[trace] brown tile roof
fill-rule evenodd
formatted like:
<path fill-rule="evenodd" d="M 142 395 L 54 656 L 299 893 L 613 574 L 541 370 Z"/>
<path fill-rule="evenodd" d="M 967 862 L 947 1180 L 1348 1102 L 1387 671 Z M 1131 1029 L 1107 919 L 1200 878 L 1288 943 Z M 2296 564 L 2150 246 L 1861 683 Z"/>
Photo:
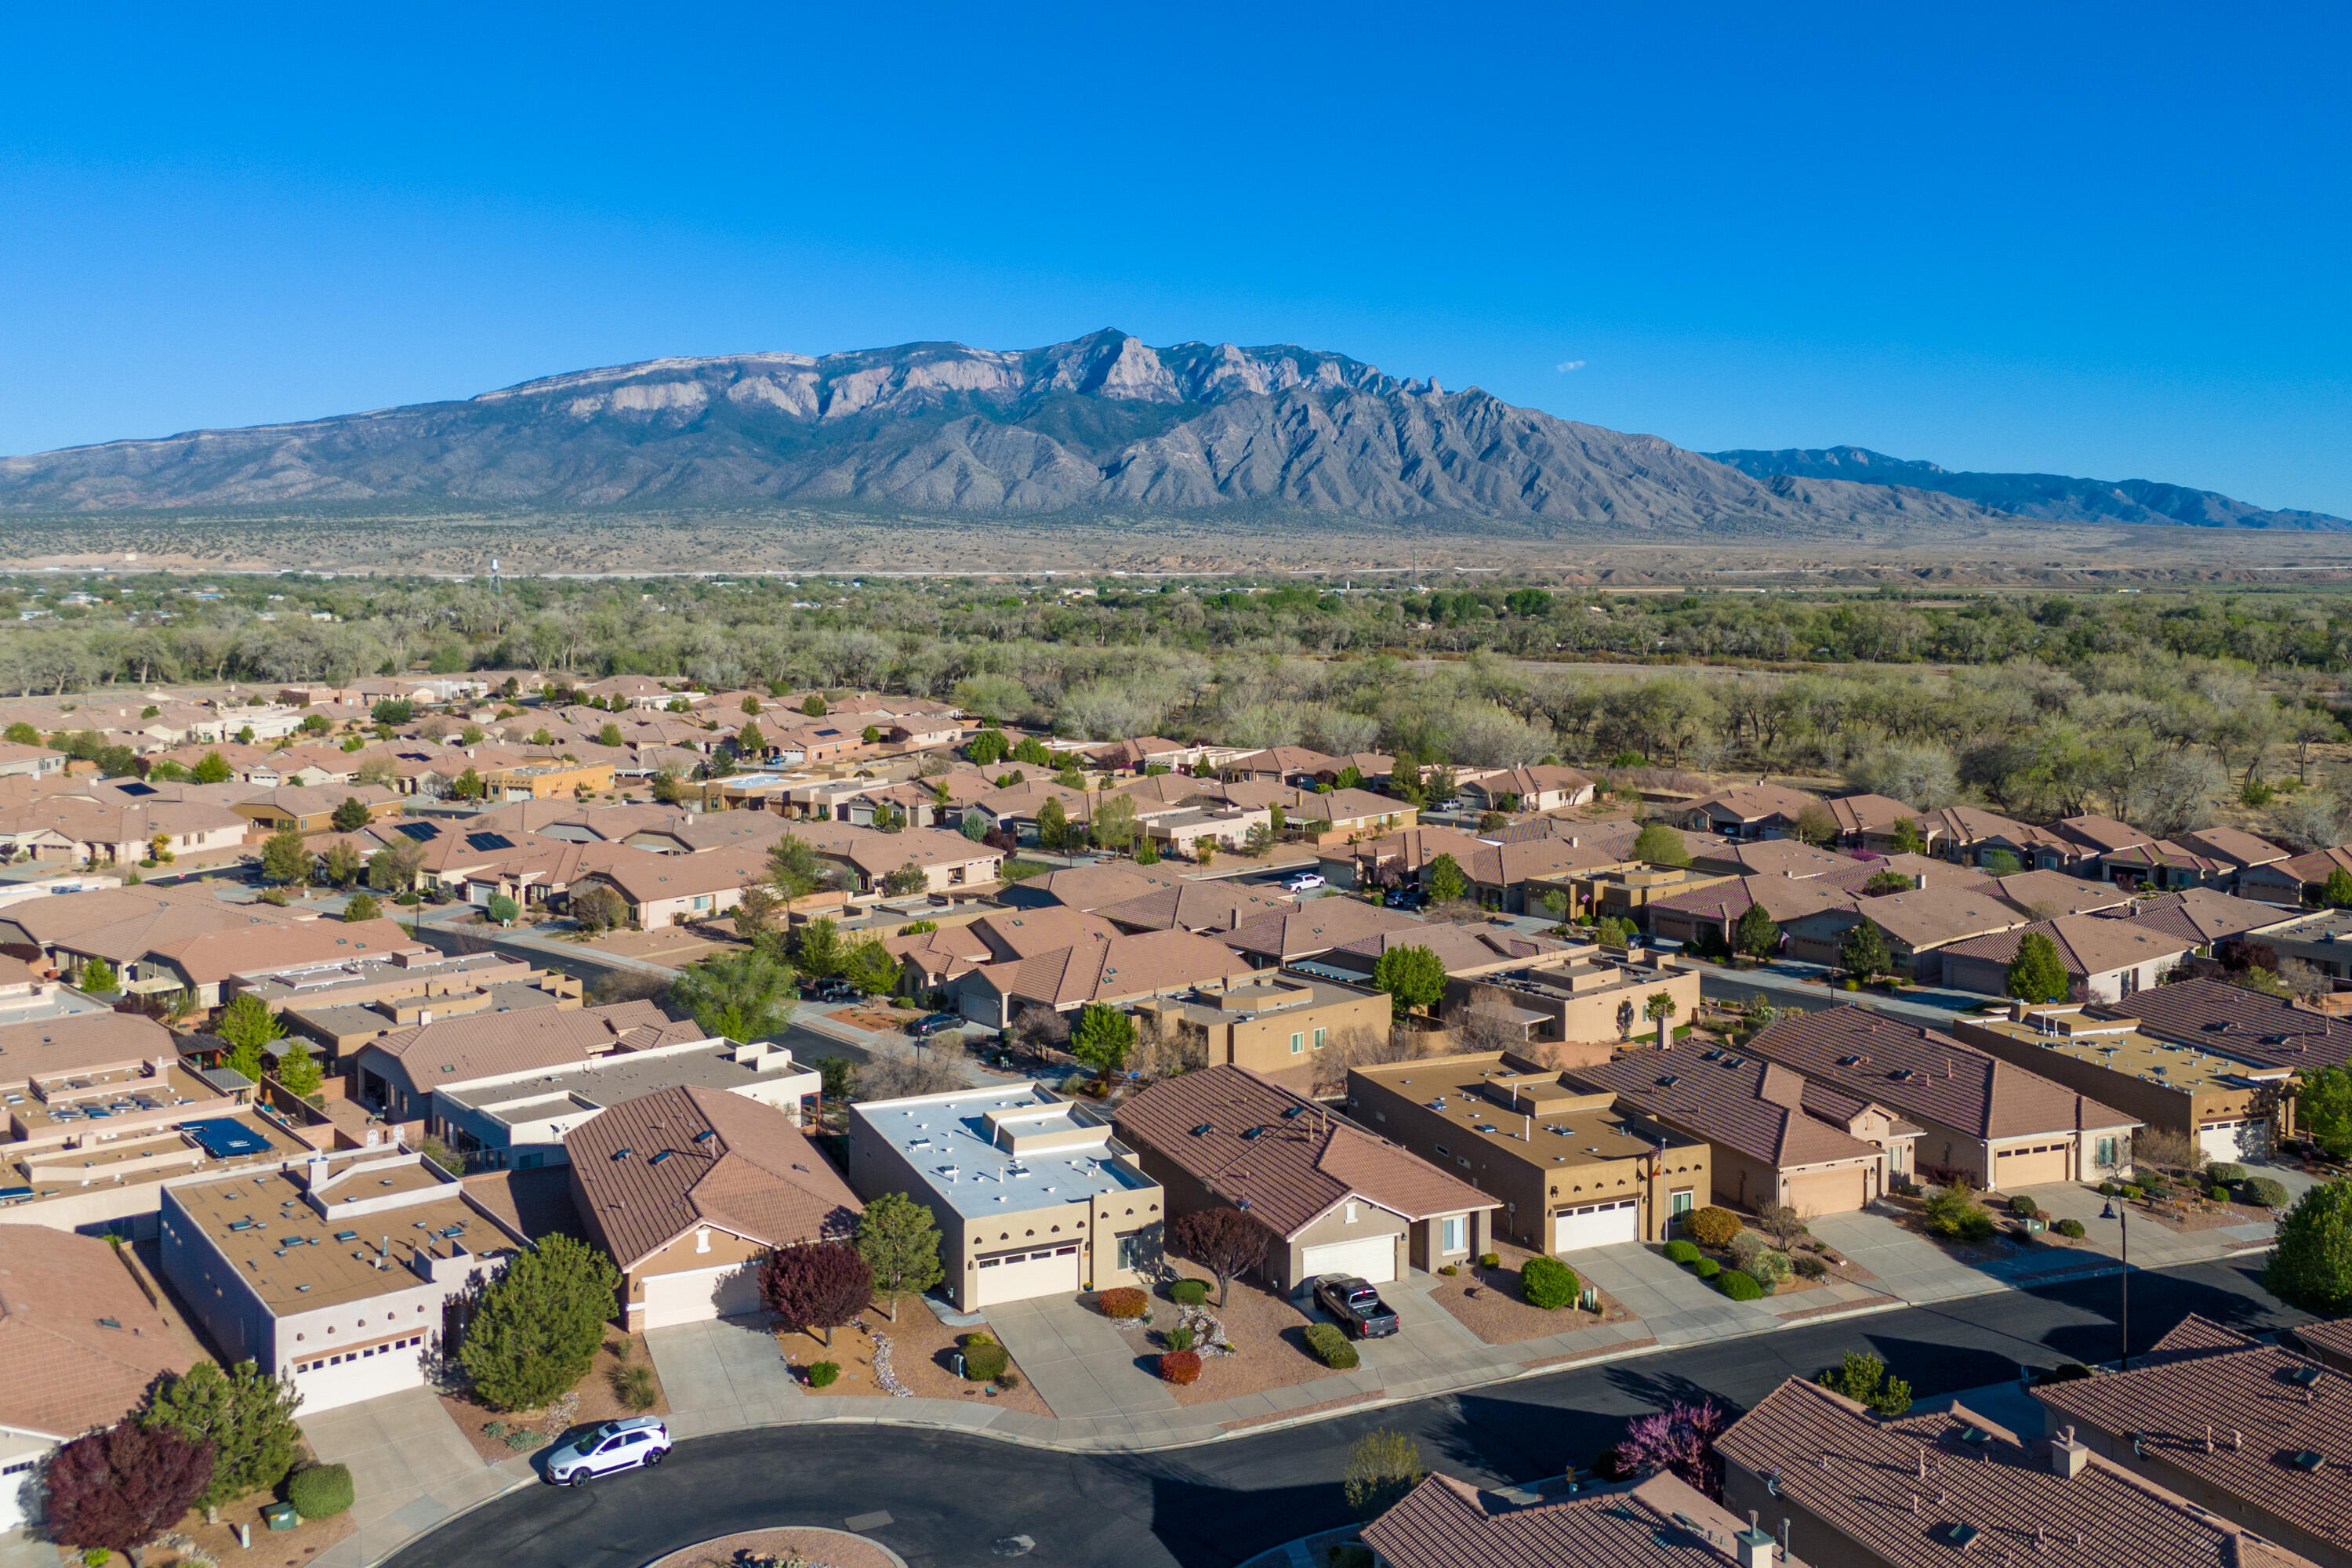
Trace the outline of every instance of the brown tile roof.
<path fill-rule="evenodd" d="M 1179 885 L 1179 879 L 1171 875 L 1154 873 L 1127 866 L 1096 865 L 1055 871 L 1025 879 L 1004 890 L 1003 901 L 1021 907 L 1059 903 L 1078 910 L 1091 910 L 1142 896 L 1156 889 Z"/>
<path fill-rule="evenodd" d="M 2023 918 L 2007 904 L 1957 886 L 1931 886 L 1862 900 L 1855 906 L 1858 912 L 1892 938 L 1916 951 L 1937 947 L 2023 923 Z"/>
<path fill-rule="evenodd" d="M 2158 1340 L 2143 1357 L 2143 1364 L 2155 1364 L 2161 1361 L 2185 1359 L 2203 1354 L 2255 1348 L 2261 1342 L 2193 1312 Z"/>
<path fill-rule="evenodd" d="M 1277 962 L 1310 955 L 1380 933 L 1422 930 L 1429 923 L 1410 913 L 1350 899 L 1325 898 L 1310 900 L 1294 911 L 1267 913 L 1218 934 L 1218 940 L 1237 951 Z"/>
<path fill-rule="evenodd" d="M 186 1329 L 157 1310 L 106 1241 L 33 1224 L 0 1226 L 0 1364 L 9 1370 L 0 1380 L 0 1424 L 63 1439 L 114 1424 L 140 1402 L 149 1384 L 163 1373 L 185 1371 L 204 1356 Z"/>
<path fill-rule="evenodd" d="M 1451 854 L 1460 865 L 1485 846 L 1485 840 L 1465 832 L 1437 826 L 1416 826 L 1388 834 L 1357 847 L 1358 857 L 1379 865 L 1395 859 L 1402 871 L 1414 873 L 1442 854 Z M 1543 834 L 1530 834 L 1532 837 L 1549 837 Z"/>
<path fill-rule="evenodd" d="M 1678 810 L 1686 813 L 1713 808 L 1721 815 L 1740 821 L 1759 821 L 1780 816 L 1792 821 L 1809 806 L 1821 804 L 1817 797 L 1798 790 L 1764 784 L 1734 788 L 1692 802 Z"/>
<path fill-rule="evenodd" d="M 403 952 L 429 952 L 436 951 L 389 917 L 355 923 L 321 921 L 278 926 L 253 925 L 208 932 L 151 946 L 148 952 L 173 964 L 194 984 L 214 984 L 233 975 Z"/>
<path fill-rule="evenodd" d="M 2032 918 L 2040 919 L 2127 906 L 2133 901 L 2131 893 L 2110 883 L 2095 882 L 2057 870 L 2029 870 L 1997 879 L 1992 883 L 2001 900 Z"/>
<path fill-rule="evenodd" d="M 702 1031 L 691 1023 L 675 1023 L 651 1001 L 632 1001 L 599 1007 L 568 1009 L 543 1007 L 440 1020 L 388 1032 L 369 1045 L 400 1060 L 416 1089 L 426 1091 L 439 1084 L 462 1084 L 477 1079 L 560 1065 L 572 1065 L 615 1049 L 640 1049 L 656 1044 L 703 1038 Z"/>
<path fill-rule="evenodd" d="M 1034 956 L 987 965 L 977 973 L 1002 995 L 1040 1002 L 1058 1009 L 1099 1000 L 1111 1001 L 1165 993 L 1254 973 L 1258 965 L 1217 941 L 1182 931 L 1162 931 L 1092 940 Z"/>
<path fill-rule="evenodd" d="M 587 874 L 607 881 L 633 904 L 699 895 L 722 893 L 765 879 L 768 865 L 764 847 L 718 848 L 697 854 L 667 855 L 611 847 L 612 859 Z"/>
<path fill-rule="evenodd" d="M 2192 980 L 2146 989 L 2120 1001 L 2095 1005 L 2090 1010 L 2094 1016 L 2108 1019 L 2135 1018 L 2145 1032 L 2211 1048 L 2261 1065 L 2314 1071 L 2352 1061 L 2352 1022 L 2320 1014 L 2285 998 L 2273 997 L 2216 980 Z"/>
<path fill-rule="evenodd" d="M 1643 1113 L 1675 1121 L 1685 1129 L 1780 1169 L 1879 1157 L 1879 1148 L 1805 1112 L 1806 1079 L 1793 1068 L 1753 1056 L 1690 1045 L 1631 1052 L 1605 1064 L 1570 1068 L 1565 1076 L 1591 1089 L 1614 1091 L 1622 1102 Z"/>
<path fill-rule="evenodd" d="M 1506 926 L 1480 927 L 1433 922 L 1420 927 L 1382 932 L 1330 950 L 1323 956 L 1326 962 L 1349 961 L 1347 967 L 1368 973 L 1381 954 L 1392 948 L 1419 946 L 1433 952 L 1450 974 L 1475 970 L 1491 970 L 1505 963 L 1538 962 L 1549 954 L 1566 951 L 1570 943 L 1543 934 L 1525 934 Z"/>
<path fill-rule="evenodd" d="M 1864 864 L 1852 857 L 1812 847 L 1792 837 L 1747 841 L 1724 841 L 1720 847 L 1708 848 L 1703 856 L 1694 848 L 1694 858 L 1738 874 L 1803 879 L 1852 871 Z"/>
<path fill-rule="evenodd" d="M 1093 941 L 1108 941 L 1123 934 L 1110 921 L 1098 914 L 1063 907 L 1048 907 L 1041 909 L 1000 910 L 980 918 L 970 928 L 992 961 L 1001 962 L 1034 956 Z"/>
<path fill-rule="evenodd" d="M 2263 931 L 2298 918 L 2297 912 L 2282 910 L 2277 906 L 2239 899 L 2209 888 L 2193 888 L 2165 893 L 2140 902 L 2137 916 L 2150 926 L 2172 931 L 2205 945 L 2228 937 Z"/>
<path fill-rule="evenodd" d="M 209 897 L 147 898 L 140 908 L 142 889 L 128 889 L 58 896 L 0 912 L 0 921 L 12 921 L 45 948 L 108 958 L 119 964 L 206 932 L 260 931 L 280 935 L 304 921 L 300 916 L 263 904 L 229 905 Z M 77 904 L 85 899 L 93 902 L 79 910 L 58 910 L 51 906 Z M 107 918 L 88 924 L 84 921 L 100 915 Z"/>
<path fill-rule="evenodd" d="M 1883 1422 L 1817 1385 L 1792 1377 L 1730 1427 L 1716 1445 L 1725 1458 L 1753 1474 L 1777 1476 L 1777 1490 L 1870 1555 L 1864 1561 L 1916 1568 L 1943 1568 L 1968 1561 L 2053 1563 L 2093 1568 L 2247 1568 L 2305 1563 L 2305 1559 L 2255 1542 L 2230 1524 L 2095 1454 L 2073 1479 L 2055 1473 L 2040 1441 L 2031 1443 L 1962 1407 Z M 1965 1553 L 1948 1541 L 1955 1524 L 1978 1532 Z M 1831 1563 L 1846 1561 L 1844 1545 L 1828 1542 L 1835 1550 L 1815 1554 Z"/>
<path fill-rule="evenodd" d="M 1153 1151 L 1287 1239 L 1351 1194 L 1409 1219 L 1494 1207 L 1497 1200 L 1313 1102 L 1238 1066 L 1221 1064 L 1164 1080 L 1121 1106 L 1115 1115 L 1119 1137 L 1140 1150 Z"/>
<path fill-rule="evenodd" d="M 1557 837 L 1544 837 L 1497 844 L 1482 844 L 1466 855 L 1457 856 L 1457 863 L 1473 882 L 1490 887 L 1513 887 L 1528 879 L 1580 871 L 1602 870 L 1632 862 L 1631 844 L 1588 844 Z"/>
<path fill-rule="evenodd" d="M 2352 1551 L 2352 1469 L 2344 1461 L 2352 1422 L 2346 1378 L 2284 1348 L 2256 1343 L 2039 1387 L 2032 1392 L 2061 1418 L 2119 1437 L 2137 1433 L 2147 1459 L 2326 1540 L 2338 1552 Z M 2294 1464 L 2295 1455 L 2315 1451 L 2326 1461 L 2308 1472 Z M 2309 1387 L 2294 1381 L 2298 1373 L 2317 1376 Z"/>
<path fill-rule="evenodd" d="M 2340 1367 L 2352 1368 L 2352 1317 L 2298 1325 L 2289 1331 L 2294 1340 L 2318 1358 L 2331 1362 Z"/>
<path fill-rule="evenodd" d="M 2027 934 L 2037 933 L 2049 937 L 2069 973 L 2080 979 L 2181 954 L 2201 944 L 2200 939 L 2177 931 L 2168 923 L 2141 920 L 2134 910 L 2121 909 L 2113 912 L 2067 915 L 1948 944 L 1944 952 L 2004 965 L 2013 962 Z"/>
<path fill-rule="evenodd" d="M 2102 852 L 2110 853 L 2153 843 L 2152 836 L 2114 818 L 2093 815 L 2061 819 L 2053 826 L 2058 835 Z"/>
<path fill-rule="evenodd" d="M 9 1084 L 139 1060 L 176 1060 L 180 1052 L 173 1034 L 152 1018 L 108 1011 L 79 1014 L 56 1019 L 22 1022 L 0 1026 L 0 1083 Z"/>
<path fill-rule="evenodd" d="M 1858 834 L 1869 832 L 1891 833 L 1898 820 L 1906 818 L 1920 826 L 1932 826 L 1922 812 L 1895 798 L 1874 794 L 1860 794 L 1829 800 L 1824 803 L 1842 834 Z"/>
<path fill-rule="evenodd" d="M 1726 922 L 1737 921 L 1752 905 L 1760 903 L 1775 921 L 1782 923 L 1825 910 L 1855 909 L 1860 900 L 1854 892 L 1822 877 L 1794 878 L 1758 875 L 1742 877 L 1658 900 L 1652 905 L 1653 916 L 1661 909 L 1698 920 Z"/>
<path fill-rule="evenodd" d="M 784 1111 L 723 1090 L 683 1086 L 652 1092 L 612 1106 L 569 1132 L 564 1140 L 588 1224 L 625 1269 L 698 1226 L 706 1224 L 770 1247 L 847 1235 L 863 1205 Z"/>
<path fill-rule="evenodd" d="M 1517 1503 L 1444 1475 L 1432 1475 L 1361 1533 L 1390 1568 L 1720 1568 L 1732 1561 L 1730 1539 L 1748 1525 L 1672 1475 L 1661 1473 L 1628 1489 L 1530 1503 Z M 1775 1568 L 1806 1568 L 1806 1558 L 1776 1554 Z"/>
<path fill-rule="evenodd" d="M 1167 886 L 1097 910 L 1103 918 L 1130 931 L 1181 929 L 1198 931 L 1229 931 L 1244 921 L 1265 913 L 1295 910 L 1299 905 L 1295 898 L 1259 886 L 1223 880 Z"/>
<path fill-rule="evenodd" d="M 1972 1048 L 1938 1031 L 1857 1005 L 1845 1005 L 1785 1019 L 1754 1037 L 1745 1052 L 1776 1060 L 1908 1115 L 1926 1117 L 1972 1136 L 1992 1139 L 2137 1125 L 2133 1119 L 2049 1079 Z"/>

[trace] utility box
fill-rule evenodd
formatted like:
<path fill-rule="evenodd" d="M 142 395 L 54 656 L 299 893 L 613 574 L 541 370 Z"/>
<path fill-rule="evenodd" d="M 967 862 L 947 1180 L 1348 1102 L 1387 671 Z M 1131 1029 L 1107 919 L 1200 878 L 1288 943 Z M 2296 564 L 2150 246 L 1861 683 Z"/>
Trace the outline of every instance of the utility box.
<path fill-rule="evenodd" d="M 2024 1232 L 2029 1235 L 2040 1235 L 2047 1232 L 2049 1228 L 2049 1221 L 2040 1217 L 2026 1217 L 2021 1222 Z"/>
<path fill-rule="evenodd" d="M 264 1507 L 262 1512 L 268 1529 L 274 1531 L 293 1530 L 300 1524 L 301 1517 L 297 1509 L 289 1502 L 274 1502 Z"/>

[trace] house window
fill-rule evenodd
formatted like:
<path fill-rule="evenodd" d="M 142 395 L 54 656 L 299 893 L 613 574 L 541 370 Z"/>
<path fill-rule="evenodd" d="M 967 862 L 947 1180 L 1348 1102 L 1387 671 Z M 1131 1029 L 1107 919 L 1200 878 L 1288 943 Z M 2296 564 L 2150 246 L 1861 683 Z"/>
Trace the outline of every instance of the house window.
<path fill-rule="evenodd" d="M 2101 1168 L 2114 1167 L 2117 1163 L 2116 1137 L 2110 1135 L 2099 1137 L 2095 1142 L 2095 1163 Z"/>
<path fill-rule="evenodd" d="M 1154 1260 L 1156 1254 L 1146 1233 L 1138 1231 L 1119 1235 L 1117 1238 L 1118 1267 L 1121 1269 L 1130 1271 L 1145 1268 Z"/>
<path fill-rule="evenodd" d="M 1294 1032 L 1290 1037 L 1290 1054 L 1301 1054 L 1304 1048 L 1304 1037 L 1302 1033 Z"/>
<path fill-rule="evenodd" d="M 1691 1211 L 1695 1205 L 1695 1188 L 1674 1189 L 1669 1195 L 1669 1219 L 1678 1217 Z"/>
<path fill-rule="evenodd" d="M 1328 1029 L 1322 1027 L 1318 1027 L 1313 1032 L 1313 1047 L 1318 1050 L 1324 1048 Z"/>
<path fill-rule="evenodd" d="M 1467 1251 L 1465 1216 L 1445 1216 L 1440 1223 L 1440 1249 L 1442 1253 L 1451 1255 Z"/>

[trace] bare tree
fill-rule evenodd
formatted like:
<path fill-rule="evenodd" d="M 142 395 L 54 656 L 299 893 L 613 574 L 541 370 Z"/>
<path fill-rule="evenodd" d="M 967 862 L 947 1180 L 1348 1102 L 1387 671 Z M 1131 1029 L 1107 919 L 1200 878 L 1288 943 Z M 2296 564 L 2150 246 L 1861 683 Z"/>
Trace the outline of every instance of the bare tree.
<path fill-rule="evenodd" d="M 2294 995 L 2309 999 L 2329 994 L 2334 989 L 2333 980 L 2314 964 L 2294 956 L 2281 959 L 2277 971 L 2280 981 Z"/>
<path fill-rule="evenodd" d="M 1384 1029 L 1353 1025 L 1334 1033 L 1314 1062 L 1313 1090 L 1318 1095 L 1336 1094 L 1344 1090 L 1349 1068 L 1372 1067 L 1415 1059 L 1428 1053 L 1427 1045 L 1435 1036 L 1397 1025 Z"/>
<path fill-rule="evenodd" d="M 2135 1167 L 2152 1166 L 2160 1171 L 2183 1172 L 2201 1163 L 2201 1155 L 2195 1142 L 2189 1135 L 2155 1125 L 2141 1128 L 2132 1135 L 2131 1156 Z"/>
<path fill-rule="evenodd" d="M 1460 1011 L 1455 1023 L 1455 1050 L 1467 1054 L 1497 1051 L 1523 1052 L 1528 1042 L 1526 1026 L 1515 1016 L 1507 1005 L 1490 994 L 1483 994 L 1469 1006 Z"/>
<path fill-rule="evenodd" d="M 1790 1205 L 1767 1204 L 1759 1208 L 1758 1218 L 1759 1227 L 1778 1243 L 1782 1251 L 1788 1251 L 1798 1237 L 1808 1233 L 1810 1215 Z"/>
<path fill-rule="evenodd" d="M 946 1092 L 971 1087 L 962 1068 L 967 1058 L 961 1048 L 942 1043 L 932 1046 L 920 1055 L 877 1057 L 857 1068 L 856 1097 L 861 1103 Z"/>
<path fill-rule="evenodd" d="M 1140 1073 L 1146 1080 L 1156 1081 L 1199 1069 L 1206 1065 L 1206 1036 L 1199 1031 L 1164 1026 L 1157 1014 L 1147 1011 L 1136 1015 L 1137 1038 L 1127 1063 L 1131 1069 Z"/>

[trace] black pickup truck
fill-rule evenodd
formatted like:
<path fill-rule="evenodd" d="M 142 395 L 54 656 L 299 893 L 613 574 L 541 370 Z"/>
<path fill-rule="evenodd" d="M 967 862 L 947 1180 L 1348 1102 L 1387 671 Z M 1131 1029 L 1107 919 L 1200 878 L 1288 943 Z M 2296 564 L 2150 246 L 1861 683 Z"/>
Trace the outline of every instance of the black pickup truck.
<path fill-rule="evenodd" d="M 1375 1288 L 1360 1278 L 1340 1275 L 1328 1275 L 1318 1278 L 1314 1289 L 1315 1302 L 1332 1315 L 1351 1338 L 1365 1339 L 1394 1335 L 1400 1323 L 1395 1313 L 1380 1298 Z"/>

